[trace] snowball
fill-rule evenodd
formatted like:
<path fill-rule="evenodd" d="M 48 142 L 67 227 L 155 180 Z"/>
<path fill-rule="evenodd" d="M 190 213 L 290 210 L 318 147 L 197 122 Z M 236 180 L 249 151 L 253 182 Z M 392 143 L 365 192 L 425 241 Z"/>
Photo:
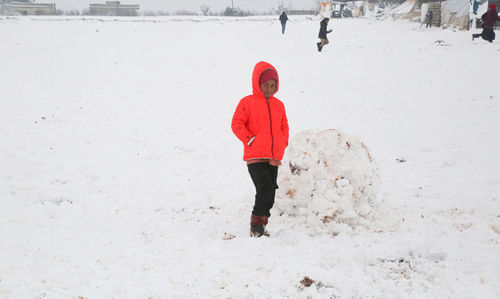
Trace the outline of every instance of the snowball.
<path fill-rule="evenodd" d="M 330 128 L 329 130 L 310 130 L 301 132 L 291 139 L 281 167 L 278 182 L 279 187 L 276 208 L 279 213 L 294 216 L 298 219 L 306 219 L 313 215 L 324 229 L 334 234 L 351 232 L 356 226 L 366 223 L 366 219 L 374 208 L 374 201 L 379 189 L 379 181 L 378 168 L 366 145 L 356 138 Z"/>

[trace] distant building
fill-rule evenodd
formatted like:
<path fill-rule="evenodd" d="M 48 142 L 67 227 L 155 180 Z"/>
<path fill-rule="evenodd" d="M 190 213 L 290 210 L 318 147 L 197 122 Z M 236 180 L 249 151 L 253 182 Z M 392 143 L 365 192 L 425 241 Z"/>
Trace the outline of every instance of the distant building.
<path fill-rule="evenodd" d="M 0 11 L 2 14 L 13 15 L 11 14 L 30 15 L 56 15 L 56 6 L 54 3 L 46 4 L 41 3 L 19 2 L 10 2 L 8 3 L 2 3 L 0 7 Z"/>
<path fill-rule="evenodd" d="M 116 16 L 137 16 L 139 10 L 141 6 L 133 4 L 132 5 L 122 4 L 118 1 L 106 1 L 105 4 L 89 4 L 89 15 Z"/>

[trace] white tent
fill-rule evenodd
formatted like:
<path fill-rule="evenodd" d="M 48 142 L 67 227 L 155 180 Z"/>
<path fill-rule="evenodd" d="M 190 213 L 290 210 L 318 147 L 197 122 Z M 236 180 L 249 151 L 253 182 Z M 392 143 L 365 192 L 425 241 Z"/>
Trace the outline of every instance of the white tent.
<path fill-rule="evenodd" d="M 441 24 L 443 28 L 455 28 L 459 29 L 464 30 L 469 28 L 469 21 L 470 7 L 471 5 L 470 0 L 448 0 L 441 3 Z"/>
<path fill-rule="evenodd" d="M 421 15 L 420 22 L 423 23 L 426 21 L 427 12 L 429 11 L 429 4 L 427 3 L 423 3 L 421 7 Z"/>
<path fill-rule="evenodd" d="M 408 0 L 403 3 L 395 8 L 392 12 L 393 14 L 398 15 L 403 15 L 412 12 L 417 3 L 417 0 Z"/>
<path fill-rule="evenodd" d="M 354 8 L 352 9 L 353 17 L 360 17 L 365 15 L 366 9 L 365 7 L 366 5 L 365 1 L 353 1 Z"/>
<path fill-rule="evenodd" d="M 392 10 L 391 14 L 394 20 L 395 19 L 408 19 L 412 20 L 415 18 L 420 18 L 420 11 L 418 5 L 418 1 L 416 0 L 408 0 L 403 3 Z"/>

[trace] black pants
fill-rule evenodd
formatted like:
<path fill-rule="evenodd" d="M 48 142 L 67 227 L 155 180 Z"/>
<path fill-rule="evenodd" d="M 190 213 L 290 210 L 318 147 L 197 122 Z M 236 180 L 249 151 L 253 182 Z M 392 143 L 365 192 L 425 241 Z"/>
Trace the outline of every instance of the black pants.
<path fill-rule="evenodd" d="M 483 39 L 488 41 L 491 42 L 494 40 L 495 40 L 495 33 L 493 29 L 485 28 L 484 28 L 481 34 L 473 34 L 474 38 L 482 37 Z"/>
<path fill-rule="evenodd" d="M 278 187 L 277 182 L 278 166 L 273 166 L 268 163 L 255 163 L 247 165 L 251 178 L 254 184 L 256 189 L 255 202 L 252 213 L 253 215 L 270 217 L 270 211 L 273 206 L 275 197 L 275 192 Z"/>

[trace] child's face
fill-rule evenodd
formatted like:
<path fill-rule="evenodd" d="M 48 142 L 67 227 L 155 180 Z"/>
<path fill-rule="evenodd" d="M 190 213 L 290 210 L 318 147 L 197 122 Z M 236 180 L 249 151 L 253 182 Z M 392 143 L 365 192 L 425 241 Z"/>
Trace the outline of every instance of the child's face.
<path fill-rule="evenodd" d="M 276 89 L 276 81 L 275 79 L 271 79 L 260 85 L 260 87 L 262 92 L 266 98 L 268 98 L 272 96 L 275 93 Z"/>

